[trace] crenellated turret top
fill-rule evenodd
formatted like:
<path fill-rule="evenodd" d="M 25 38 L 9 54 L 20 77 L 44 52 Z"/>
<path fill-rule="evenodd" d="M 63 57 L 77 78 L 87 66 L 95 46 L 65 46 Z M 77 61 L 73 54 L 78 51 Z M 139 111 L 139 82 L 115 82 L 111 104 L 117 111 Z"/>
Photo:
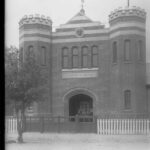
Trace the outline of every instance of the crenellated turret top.
<path fill-rule="evenodd" d="M 137 16 L 144 19 L 146 18 L 146 14 L 145 10 L 140 8 L 141 7 L 131 6 L 133 7 L 129 7 L 121 8 L 121 7 L 117 9 L 116 9 L 110 13 L 109 17 L 109 21 L 111 21 L 119 17 L 128 16 Z"/>
<path fill-rule="evenodd" d="M 51 21 L 50 17 L 46 17 L 43 15 L 36 14 L 34 15 L 25 15 L 19 22 L 19 26 L 21 26 L 25 24 L 35 24 L 36 23 L 46 25 L 52 25 L 52 21 Z"/>

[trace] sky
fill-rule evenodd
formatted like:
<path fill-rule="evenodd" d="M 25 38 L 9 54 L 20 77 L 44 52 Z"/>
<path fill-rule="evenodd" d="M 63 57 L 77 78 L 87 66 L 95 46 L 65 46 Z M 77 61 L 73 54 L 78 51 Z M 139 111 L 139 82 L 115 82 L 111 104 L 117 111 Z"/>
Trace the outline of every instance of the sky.
<path fill-rule="evenodd" d="M 54 29 L 55 28 L 61 24 L 65 23 L 69 20 L 76 14 L 78 13 L 81 8 L 81 0 L 5 0 L 5 15 L 5 45 L 9 47 L 9 46 L 13 45 L 17 47 L 19 47 L 19 27 L 18 23 L 21 18 L 25 15 L 35 14 L 39 14 L 43 15 L 48 16 L 52 19 L 53 25 Z M 128 4 L 127 3 L 128 0 L 84 0 L 84 7 L 86 15 L 94 21 L 99 21 L 104 24 L 108 25 L 108 16 L 110 12 L 119 7 L 124 7 Z M 150 62 L 150 9 L 150 0 L 130 0 L 130 6 L 138 6 L 146 10 L 147 14 L 147 18 L 146 27 L 147 28 L 146 35 L 147 58 L 147 62 Z"/>

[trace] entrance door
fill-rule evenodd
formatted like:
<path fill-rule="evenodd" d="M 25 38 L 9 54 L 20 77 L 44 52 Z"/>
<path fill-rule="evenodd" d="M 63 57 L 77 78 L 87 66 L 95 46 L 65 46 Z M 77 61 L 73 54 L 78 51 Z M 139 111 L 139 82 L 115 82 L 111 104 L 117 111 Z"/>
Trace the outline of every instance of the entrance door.
<path fill-rule="evenodd" d="M 74 116 L 78 115 L 80 117 L 84 117 L 93 116 L 93 102 L 91 97 L 87 95 L 83 94 L 77 94 L 79 95 L 72 96 L 69 101 L 69 116 Z"/>
<path fill-rule="evenodd" d="M 91 109 L 89 101 L 80 101 L 79 104 L 78 115 L 91 115 Z"/>

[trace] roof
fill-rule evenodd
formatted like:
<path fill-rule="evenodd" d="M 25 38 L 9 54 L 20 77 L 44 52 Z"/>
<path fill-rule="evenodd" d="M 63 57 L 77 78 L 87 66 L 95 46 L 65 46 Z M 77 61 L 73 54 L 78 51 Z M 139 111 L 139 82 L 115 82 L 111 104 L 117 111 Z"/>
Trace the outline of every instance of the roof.
<path fill-rule="evenodd" d="M 92 20 L 85 15 L 85 11 L 82 9 L 81 8 L 80 12 L 79 12 L 66 23 L 69 24 L 80 23 L 81 21 L 87 23 L 89 23 L 94 22 Z"/>
<path fill-rule="evenodd" d="M 84 9 L 81 9 L 80 11 L 67 22 L 66 23 L 59 26 L 56 30 L 56 32 L 59 31 L 57 32 L 61 31 L 65 31 L 67 29 L 71 29 L 79 27 L 84 28 L 82 27 L 87 28 L 91 28 L 100 29 L 104 28 L 104 24 L 103 26 L 100 22 L 93 21 L 88 17 L 86 15 Z"/>

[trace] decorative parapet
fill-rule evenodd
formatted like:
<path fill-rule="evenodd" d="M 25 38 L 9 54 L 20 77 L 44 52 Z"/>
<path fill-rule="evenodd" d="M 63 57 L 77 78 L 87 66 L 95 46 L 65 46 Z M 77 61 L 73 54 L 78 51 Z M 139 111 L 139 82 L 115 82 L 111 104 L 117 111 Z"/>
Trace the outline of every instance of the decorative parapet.
<path fill-rule="evenodd" d="M 145 10 L 140 8 L 141 7 L 132 6 L 134 7 L 129 7 L 121 8 L 121 7 L 117 9 L 116 9 L 110 13 L 109 17 L 109 21 L 111 21 L 117 18 L 125 16 L 137 16 L 141 18 L 146 19 L 146 14 Z"/>
<path fill-rule="evenodd" d="M 34 15 L 28 15 L 28 16 L 26 15 L 19 21 L 19 25 L 20 27 L 25 24 L 35 24 L 36 23 L 46 25 L 50 25 L 51 26 L 52 25 L 52 21 L 51 21 L 50 17 L 46 17 L 43 15 L 36 14 Z"/>

